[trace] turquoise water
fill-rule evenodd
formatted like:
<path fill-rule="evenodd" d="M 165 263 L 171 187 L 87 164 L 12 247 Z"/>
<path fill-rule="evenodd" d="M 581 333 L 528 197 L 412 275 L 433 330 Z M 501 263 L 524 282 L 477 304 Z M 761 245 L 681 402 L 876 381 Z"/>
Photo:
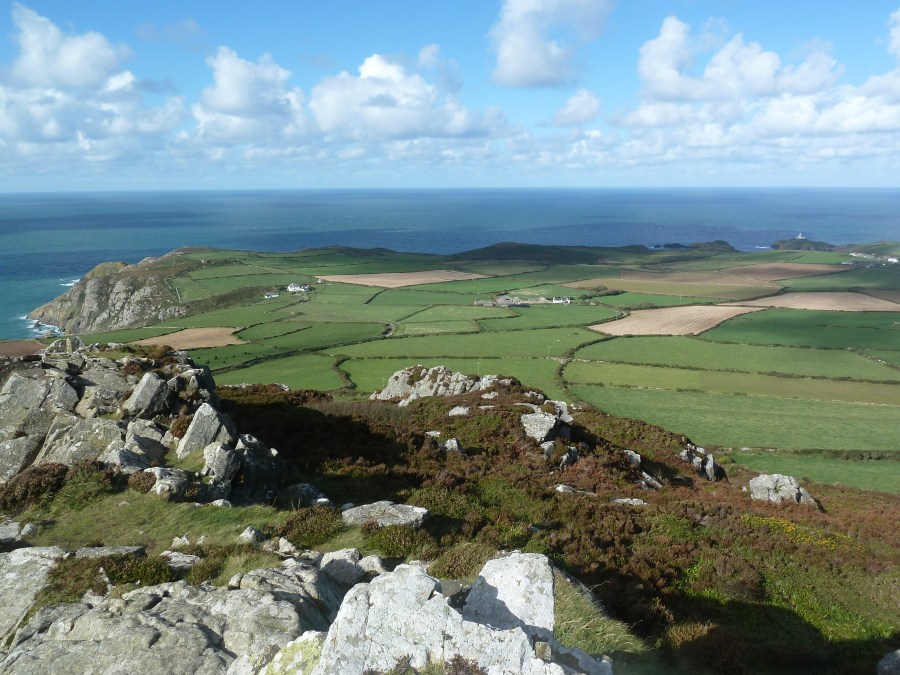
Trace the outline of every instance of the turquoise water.
<path fill-rule="evenodd" d="M 330 245 L 390 248 L 394 250 L 451 253 L 505 241 L 573 245 L 608 245 L 686 243 L 722 239 L 741 249 L 750 250 L 802 232 L 806 237 L 838 244 L 900 238 L 900 190 L 634 190 L 429 190 L 124 193 L 0 195 L 0 338 L 24 337 L 33 333 L 22 316 L 58 294 L 98 263 L 113 260 L 132 262 L 188 245 L 279 251 Z"/>

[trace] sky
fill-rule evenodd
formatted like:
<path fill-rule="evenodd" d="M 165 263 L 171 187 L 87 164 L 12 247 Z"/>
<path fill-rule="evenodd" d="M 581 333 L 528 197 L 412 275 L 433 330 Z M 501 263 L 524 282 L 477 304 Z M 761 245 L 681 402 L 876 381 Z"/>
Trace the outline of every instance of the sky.
<path fill-rule="evenodd" d="M 895 187 L 900 185 L 900 0 L 459 0 L 455 2 L 396 0 L 210 2 L 109 0 L 0 2 L 0 192 L 228 189 L 483 187 Z"/>

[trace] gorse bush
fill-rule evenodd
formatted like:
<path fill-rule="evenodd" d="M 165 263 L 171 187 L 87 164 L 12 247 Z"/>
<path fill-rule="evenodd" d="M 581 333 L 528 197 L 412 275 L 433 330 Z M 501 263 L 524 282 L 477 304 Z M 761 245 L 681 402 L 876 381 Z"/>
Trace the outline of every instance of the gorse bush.
<path fill-rule="evenodd" d="M 423 529 L 415 530 L 406 526 L 394 525 L 377 528 L 369 535 L 366 542 L 370 547 L 377 549 L 381 555 L 390 558 L 417 558 L 426 559 L 432 556 L 436 550 L 436 543 L 432 535 Z"/>
<path fill-rule="evenodd" d="M 132 474 L 128 477 L 127 484 L 129 488 L 141 493 L 147 493 L 152 489 L 156 482 L 156 478 L 155 474 L 139 471 Z"/>

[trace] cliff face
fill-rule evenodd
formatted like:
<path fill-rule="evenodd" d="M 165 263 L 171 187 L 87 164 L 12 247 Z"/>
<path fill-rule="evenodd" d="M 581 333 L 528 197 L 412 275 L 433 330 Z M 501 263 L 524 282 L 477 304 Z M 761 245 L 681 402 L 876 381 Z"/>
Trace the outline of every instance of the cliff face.
<path fill-rule="evenodd" d="M 157 259 L 149 259 L 133 265 L 122 263 L 104 263 L 96 267 L 62 295 L 29 313 L 29 318 L 58 326 L 67 333 L 89 333 L 142 326 L 185 314 L 187 309 L 165 281 L 172 271 L 161 268 Z"/>

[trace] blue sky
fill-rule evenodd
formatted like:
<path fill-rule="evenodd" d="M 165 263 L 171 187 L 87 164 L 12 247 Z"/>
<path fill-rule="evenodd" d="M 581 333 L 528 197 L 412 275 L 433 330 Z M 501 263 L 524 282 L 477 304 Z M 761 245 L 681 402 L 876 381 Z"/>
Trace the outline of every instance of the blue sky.
<path fill-rule="evenodd" d="M 832 0 L 463 0 L 453 3 L 394 0 L 387 2 L 158 2 L 35 0 L 0 4 L 0 191 L 366 187 L 701 186 L 898 186 L 900 174 L 900 0 L 849 3 Z"/>

